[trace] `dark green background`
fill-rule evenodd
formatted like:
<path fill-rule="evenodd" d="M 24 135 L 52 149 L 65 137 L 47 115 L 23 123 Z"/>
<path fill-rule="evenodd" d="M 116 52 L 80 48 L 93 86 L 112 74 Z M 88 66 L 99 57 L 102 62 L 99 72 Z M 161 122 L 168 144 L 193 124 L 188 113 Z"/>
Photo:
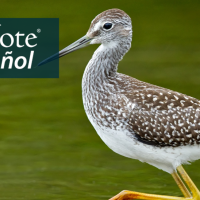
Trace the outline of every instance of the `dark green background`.
<path fill-rule="evenodd" d="M 109 149 L 100 139 L 87 119 L 82 105 L 81 88 L 81 80 L 84 68 L 98 45 L 94 45 L 68 55 L 60 59 L 60 79 L 0 79 L 0 195 L 0 199 L 11 200 L 25 199 L 36 200 L 44 199 L 48 200 L 83 199 L 107 199 L 124 189 L 153 193 L 173 195 L 182 195 L 170 175 L 149 165 L 117 155 Z M 111 8 L 121 8 L 131 16 L 133 24 L 133 39 L 132 48 L 119 65 L 119 71 L 147 82 L 182 92 L 200 99 L 200 0 L 118 0 L 85 1 L 51 0 L 25 0 L 21 1 L 11 0 L 1 0 L 0 17 L 54 17 L 60 19 L 60 50 L 84 35 L 85 35 L 93 18 L 102 11 Z M 190 166 L 185 167 L 198 187 L 200 187 L 200 161 L 197 161 Z"/>

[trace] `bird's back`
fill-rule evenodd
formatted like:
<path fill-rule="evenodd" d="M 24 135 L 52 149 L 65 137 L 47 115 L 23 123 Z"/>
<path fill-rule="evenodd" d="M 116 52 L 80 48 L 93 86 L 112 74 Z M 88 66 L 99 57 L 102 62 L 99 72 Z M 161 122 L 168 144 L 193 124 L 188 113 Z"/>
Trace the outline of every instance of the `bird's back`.
<path fill-rule="evenodd" d="M 135 135 L 140 141 L 150 145 L 163 146 L 171 146 L 175 147 L 183 145 L 194 145 L 200 143 L 200 101 L 192 97 L 170 90 L 147 83 L 138 80 L 128 76 L 122 74 L 118 74 L 118 85 L 120 89 L 120 94 L 123 99 L 127 99 L 126 107 L 127 111 L 128 124 L 132 127 L 130 130 L 134 132 L 133 135 Z"/>

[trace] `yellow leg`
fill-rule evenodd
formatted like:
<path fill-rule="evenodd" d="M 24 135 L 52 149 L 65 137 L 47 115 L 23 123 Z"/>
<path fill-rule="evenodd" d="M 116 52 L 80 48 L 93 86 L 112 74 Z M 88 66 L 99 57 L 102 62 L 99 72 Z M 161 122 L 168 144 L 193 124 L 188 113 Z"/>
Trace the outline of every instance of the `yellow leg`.
<path fill-rule="evenodd" d="M 186 198 L 180 197 L 169 196 L 161 195 L 149 194 L 136 192 L 128 191 L 125 190 L 121 192 L 117 195 L 111 198 L 110 200 L 124 200 L 135 199 L 152 200 L 186 200 Z"/>
<path fill-rule="evenodd" d="M 175 170 L 172 174 L 172 176 L 180 189 L 185 197 L 188 198 L 192 197 L 190 192 L 189 192 L 187 188 L 181 179 L 176 171 Z"/>
<path fill-rule="evenodd" d="M 134 199 L 153 200 L 200 200 L 200 193 L 196 186 L 195 185 L 185 171 L 182 166 L 178 166 L 177 169 L 179 173 L 185 182 L 187 184 L 193 195 L 192 197 L 191 194 L 177 173 L 178 172 L 173 172 L 172 175 L 177 184 L 185 197 L 186 198 L 181 197 L 169 196 L 161 195 L 149 194 L 136 192 L 128 191 L 125 190 L 121 192 L 115 196 L 110 199 L 111 200 L 125 200 Z"/>
<path fill-rule="evenodd" d="M 200 200 L 200 193 L 196 186 L 190 178 L 182 166 L 180 165 L 181 166 L 177 167 L 177 169 L 183 179 L 188 186 L 191 191 L 193 195 L 193 199 L 196 200 Z"/>

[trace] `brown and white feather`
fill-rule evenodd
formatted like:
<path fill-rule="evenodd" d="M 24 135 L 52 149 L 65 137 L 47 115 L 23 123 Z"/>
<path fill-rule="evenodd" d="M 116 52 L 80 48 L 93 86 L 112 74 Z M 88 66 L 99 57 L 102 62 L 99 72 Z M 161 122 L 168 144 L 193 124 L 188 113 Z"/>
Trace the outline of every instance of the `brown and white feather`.
<path fill-rule="evenodd" d="M 99 14 L 92 22 L 88 32 L 88 37 L 94 37 L 90 44 L 102 43 L 93 55 L 85 70 L 82 81 L 82 92 L 84 108 L 90 121 L 101 138 L 112 150 L 122 155 L 148 163 L 166 171 L 170 173 L 180 164 L 195 160 L 200 158 L 200 101 L 192 97 L 164 88 L 140 81 L 124 74 L 117 73 L 118 63 L 131 47 L 132 35 L 132 30 L 131 19 L 125 12 L 118 9 L 111 9 Z M 109 31 L 103 30 L 103 24 L 107 22 L 113 23 L 113 28 Z"/>

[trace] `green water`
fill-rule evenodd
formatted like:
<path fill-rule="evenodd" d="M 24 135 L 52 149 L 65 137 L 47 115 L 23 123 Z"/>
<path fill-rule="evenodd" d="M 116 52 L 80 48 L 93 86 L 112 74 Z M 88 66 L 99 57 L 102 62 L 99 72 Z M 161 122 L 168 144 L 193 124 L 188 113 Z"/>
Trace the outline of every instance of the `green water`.
<path fill-rule="evenodd" d="M 33 200 L 95 199 L 108 199 L 122 190 L 126 189 L 143 192 L 173 195 L 182 195 L 170 175 L 151 166 L 138 161 L 125 158 L 112 152 L 100 139 L 87 119 L 82 105 L 81 88 L 81 80 L 84 68 L 91 57 L 93 52 L 97 46 L 91 46 L 85 49 L 80 50 L 60 59 L 60 79 L 0 79 L 0 193 L 0 200 L 16 200 L 20 199 Z M 200 99 L 200 1 L 194 0 L 172 0 L 162 1 L 158 0 L 90 1 L 33 0 L 29 1 L 1 0 L 0 17 L 60 17 L 60 50 L 85 34 L 92 19 L 99 13 L 107 9 L 116 7 L 124 10 L 131 16 L 133 23 L 133 41 L 132 48 L 119 65 L 119 71 L 142 80 L 158 85 L 182 92 Z M 200 160 L 185 168 L 196 184 L 200 189 Z"/>

